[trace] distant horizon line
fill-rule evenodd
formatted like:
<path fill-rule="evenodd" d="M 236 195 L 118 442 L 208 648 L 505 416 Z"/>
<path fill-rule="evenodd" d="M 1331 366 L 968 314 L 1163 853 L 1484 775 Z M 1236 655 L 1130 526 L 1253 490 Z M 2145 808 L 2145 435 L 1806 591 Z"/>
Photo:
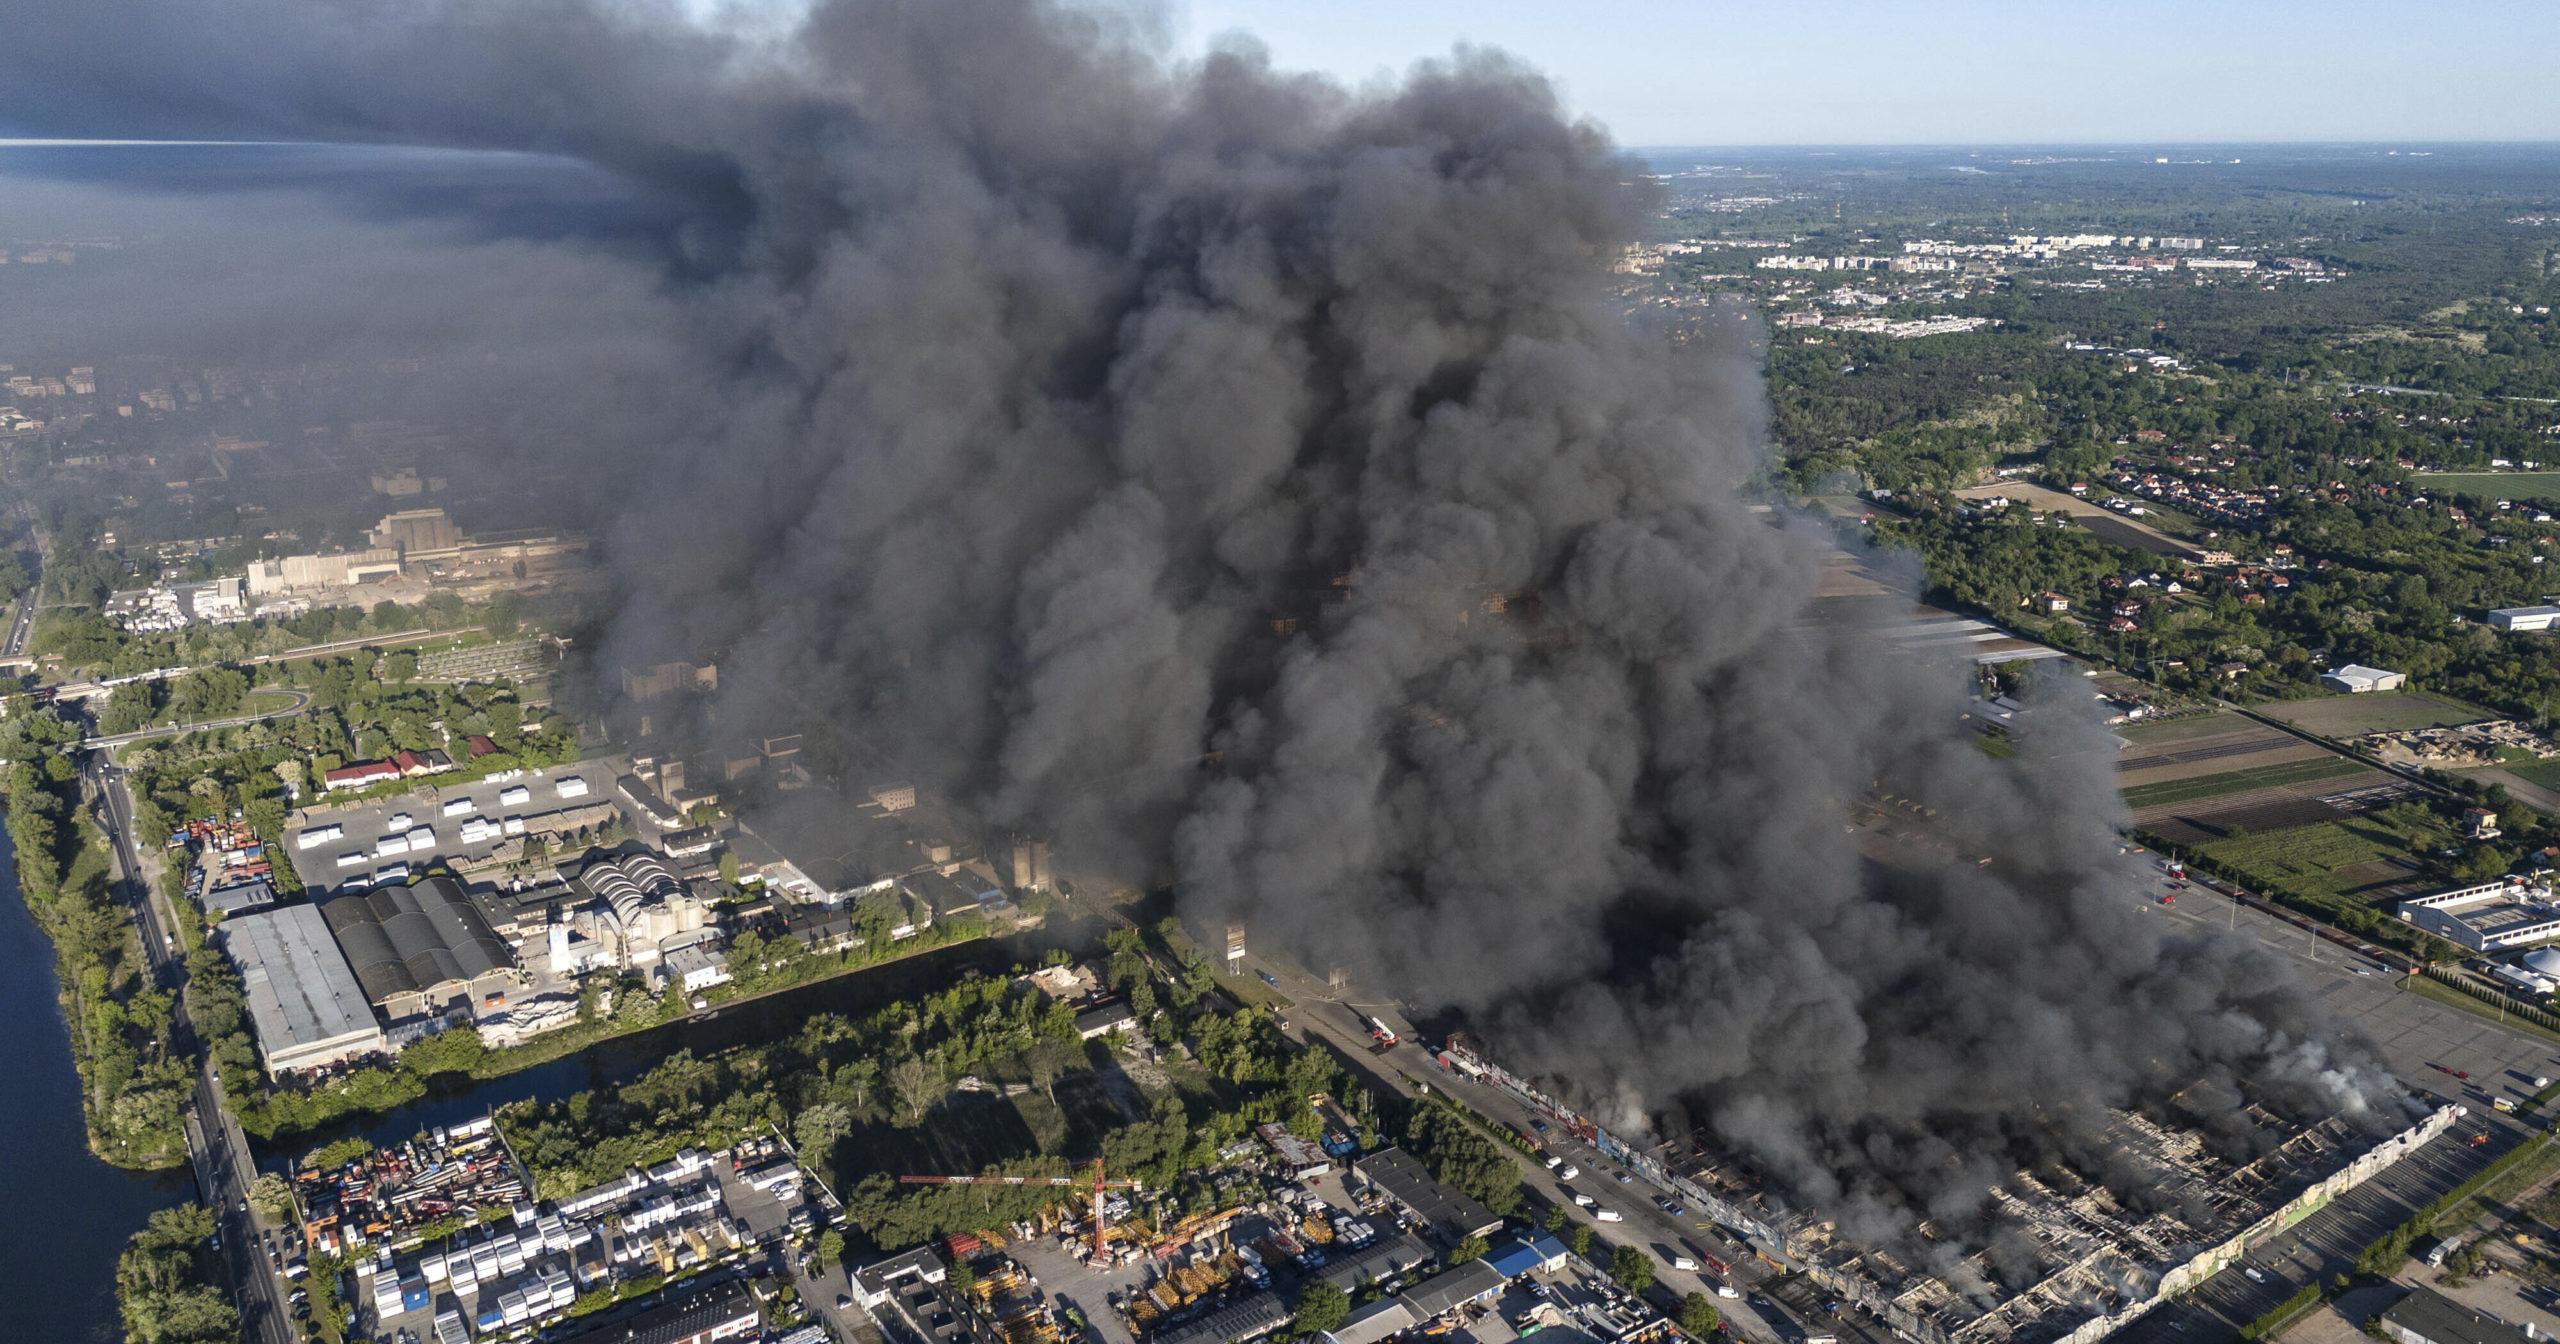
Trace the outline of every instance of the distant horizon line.
<path fill-rule="evenodd" d="M 2374 139 L 2309 137 L 2289 139 L 1945 140 L 1656 142 L 1621 144 L 1620 150 L 1636 153 L 1725 152 L 1742 150 L 1951 152 L 2091 150 L 2375 148 L 2381 149 L 2502 148 L 2560 148 L 2560 138 Z M 0 137 L 0 149 L 27 148 L 278 147 L 417 149 L 523 155 L 526 151 L 396 141 L 113 137 Z"/>
<path fill-rule="evenodd" d="M 2560 137 L 2536 139 L 2439 139 L 2365 140 L 2327 137 L 2283 140 L 2185 140 L 1963 141 L 1756 141 L 1630 144 L 1621 147 L 1635 152 L 1676 152 L 1748 149 L 1789 149 L 1826 151 L 1887 149 L 1913 151 L 1955 150 L 1959 151 L 2097 149 L 2124 150 L 2209 148 L 2224 149 L 2295 149 L 2317 147 L 2402 149 L 2409 148 L 2560 147 Z"/>

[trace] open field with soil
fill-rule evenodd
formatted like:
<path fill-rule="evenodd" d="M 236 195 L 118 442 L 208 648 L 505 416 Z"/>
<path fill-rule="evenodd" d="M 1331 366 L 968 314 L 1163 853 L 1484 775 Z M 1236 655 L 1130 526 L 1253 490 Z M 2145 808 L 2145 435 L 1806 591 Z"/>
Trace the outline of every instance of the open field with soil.
<path fill-rule="evenodd" d="M 2280 720 L 2302 730 L 2341 740 L 2377 732 L 2448 726 L 2476 722 L 2491 716 L 2471 707 L 2415 692 L 2333 696 L 2319 699 L 2265 703 L 2254 707 L 2258 713 Z"/>
<path fill-rule="evenodd" d="M 2126 805 L 2140 811 L 2236 794 L 2307 784 L 2326 784 L 2362 773 L 2387 778 L 2359 763 L 2295 743 L 2301 754 L 2287 754 L 2270 762 L 2239 770 L 2212 771 L 2197 768 L 2220 763 L 2211 762 L 2142 773 L 2159 777 L 2153 782 L 2123 788 Z M 2177 768 L 2195 771 L 2183 778 L 2175 774 Z"/>
<path fill-rule="evenodd" d="M 2332 757 L 2345 772 L 2288 784 L 2264 785 L 2181 800 L 2155 801 L 2136 808 L 2136 824 L 2169 843 L 2195 847 L 2215 843 L 2237 831 L 2256 835 L 2353 818 L 2416 792 L 2416 786 L 2387 774 Z M 2321 762 L 2302 762 L 2304 771 Z M 2193 781 L 2199 787 L 2213 780 Z"/>
<path fill-rule="evenodd" d="M 2084 529 L 2110 543 L 2190 562 L 2201 554 L 2197 547 L 2144 522 L 2109 511 L 2098 502 L 2041 486 L 2017 482 L 2005 482 L 1994 485 L 1967 488 L 1956 493 L 1971 499 L 2003 497 L 2024 503 L 2037 511 L 2065 511 Z M 2158 507 L 2145 502 L 2147 516 L 2159 513 Z"/>

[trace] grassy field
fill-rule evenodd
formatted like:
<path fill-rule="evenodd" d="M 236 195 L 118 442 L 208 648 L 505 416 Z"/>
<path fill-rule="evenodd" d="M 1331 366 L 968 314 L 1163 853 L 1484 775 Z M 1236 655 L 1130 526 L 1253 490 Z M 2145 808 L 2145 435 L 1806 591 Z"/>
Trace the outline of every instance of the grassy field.
<path fill-rule="evenodd" d="M 2225 710 L 2210 714 L 2189 716 L 2165 721 L 2125 725 L 2118 730 L 2121 736 L 2141 747 L 2161 748 L 2184 742 L 2230 733 L 2243 725 L 2262 731 L 2266 730 Z"/>
<path fill-rule="evenodd" d="M 2525 765 L 2508 766 L 2508 771 L 2529 783 L 2548 789 L 2560 791 L 2560 759 Z"/>
<path fill-rule="evenodd" d="M 2475 474 L 2421 474 L 2414 478 L 2415 483 L 2426 489 L 2473 494 L 2491 498 L 2560 500 L 2560 472 L 2502 472 Z"/>
<path fill-rule="evenodd" d="M 2348 892 L 2367 883 L 2366 878 L 2343 871 L 2402 858 L 2414 858 L 2445 838 L 2442 834 L 2414 830 L 2385 821 L 2379 813 L 2260 834 L 2242 835 L 2206 846 L 2201 853 L 2261 885 L 2282 887 L 2323 904 L 2342 907 L 2361 903 Z"/>
<path fill-rule="evenodd" d="M 2259 789 L 2311 782 L 2354 774 L 2366 768 L 2359 763 L 2341 757 L 2325 755 L 2315 759 L 2282 763 L 2186 779 L 2168 780 L 2126 789 L 2123 795 L 2127 806 L 2138 810 L 2205 799 Z"/>
<path fill-rule="evenodd" d="M 2359 695 L 2337 695 L 2319 699 L 2265 703 L 2254 707 L 2257 712 L 2307 731 L 2343 740 L 2375 732 L 2398 731 L 2472 723 L 2491 717 L 2476 709 L 2420 693 L 2382 693 Z"/>

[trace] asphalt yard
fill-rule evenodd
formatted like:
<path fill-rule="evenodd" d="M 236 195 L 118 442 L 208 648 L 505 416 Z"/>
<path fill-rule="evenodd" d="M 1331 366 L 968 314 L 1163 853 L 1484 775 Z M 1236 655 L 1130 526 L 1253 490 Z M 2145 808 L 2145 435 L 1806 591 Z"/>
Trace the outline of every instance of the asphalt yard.
<path fill-rule="evenodd" d="M 2390 969 L 2197 887 L 2181 891 L 2175 908 L 2156 904 L 2167 889 L 2165 877 L 2145 886 L 2146 914 L 2187 933 L 2221 931 L 2256 935 L 2283 955 L 2335 1013 L 2425 1105 L 2461 1104 L 2471 1111 L 2445 1135 L 2248 1252 L 2241 1264 L 2210 1279 L 2182 1301 L 2154 1311 L 2111 1337 L 2129 1344 L 2184 1344 L 2223 1338 L 2283 1301 L 2301 1286 L 2347 1269 L 2369 1243 L 2521 1142 L 2537 1127 L 2490 1109 L 2496 1097 L 2519 1101 L 2534 1094 L 2533 1077 L 2560 1074 L 2560 1045 L 2401 989 Z M 2486 1133 L 2489 1141 L 2475 1147 L 2472 1137 Z"/>

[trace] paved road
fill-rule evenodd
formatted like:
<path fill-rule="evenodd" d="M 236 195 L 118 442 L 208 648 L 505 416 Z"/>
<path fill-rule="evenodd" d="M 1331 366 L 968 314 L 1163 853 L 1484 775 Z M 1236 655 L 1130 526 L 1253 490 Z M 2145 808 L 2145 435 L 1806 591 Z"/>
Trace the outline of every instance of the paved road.
<path fill-rule="evenodd" d="M 31 586 L 18 604 L 18 610 L 4 645 L 0 645 L 0 657 L 17 658 L 25 656 L 33 622 L 40 607 L 41 579 Z"/>
<path fill-rule="evenodd" d="M 191 1155 L 205 1203 L 214 1210 L 234 1300 L 242 1315 L 245 1339 L 261 1344 L 290 1344 L 296 1335 L 283 1300 L 287 1291 L 264 1256 L 258 1216 L 244 1208 L 247 1186 L 256 1174 L 250 1148 L 237 1123 L 222 1106 L 219 1081 L 209 1063 L 201 1068 L 186 1126 Z M 118 896 L 132 906 L 139 937 L 156 984 L 173 989 L 184 985 L 183 955 L 175 938 L 175 923 L 133 844 L 132 806 L 122 772 L 103 751 L 85 755 L 82 771 L 99 803 L 98 816 L 112 848 Z M 192 1037 L 182 998 L 174 1013 L 178 1040 Z"/>
<path fill-rule="evenodd" d="M 2538 1131 L 2542 1123 L 2496 1114 L 2491 1101 L 2529 1097 L 2534 1076 L 2560 1075 L 2560 1045 L 2405 991 L 2387 968 L 2203 888 L 2186 888 L 2174 907 L 2157 903 L 2171 891 L 2165 875 L 2154 875 L 2128 897 L 2170 934 L 2253 936 L 2293 964 L 2305 982 L 2426 1106 L 2455 1101 L 2471 1111 L 2452 1131 L 2281 1234 L 2254 1246 L 2238 1265 L 2205 1282 L 2180 1304 L 2162 1308 L 2118 1333 L 2129 1344 L 2186 1344 L 2187 1340 L 2228 1335 L 2309 1282 L 2348 1267 L 2367 1244 Z M 1600 1228 L 1605 1241 L 1634 1243 L 1655 1253 L 1663 1283 L 1680 1293 L 1714 1286 L 1705 1277 L 1668 1269 L 1668 1256 L 1684 1239 L 1734 1266 L 1732 1285 L 1752 1295 L 1749 1302 L 1719 1301 L 1738 1329 L 1756 1341 L 1800 1339 L 1809 1331 L 1890 1344 L 1890 1329 L 1859 1316 L 1821 1317 L 1820 1293 L 1798 1279 L 1780 1283 L 1762 1262 L 1694 1220 L 1671 1220 L 1649 1203 L 1659 1192 L 1643 1182 L 1618 1186 L 1615 1165 L 1557 1128 L 1539 1136 L 1584 1173 L 1575 1186 L 1627 1220 Z M 1385 1084 L 1410 1093 L 1417 1083 L 1440 1088 L 1498 1123 L 1526 1125 L 1539 1118 L 1504 1091 L 1447 1074 L 1412 1042 L 1374 1052 L 1360 1004 L 1334 1002 L 1329 987 L 1281 965 L 1255 959 L 1297 1004 L 1282 1014 L 1295 1029 L 1330 1040 Z M 1571 1200 L 1568 1184 L 1523 1159 L 1524 1181 L 1542 1201 Z M 1782 1304 L 1769 1305 L 1762 1293 L 1778 1291 Z"/>
<path fill-rule="evenodd" d="M 1650 1202 L 1660 1191 L 1638 1178 L 1622 1185 L 1615 1178 L 1619 1165 L 1555 1127 L 1540 1137 L 1580 1175 L 1572 1181 L 1524 1156 L 1519 1161 L 1523 1181 L 1540 1205 L 1564 1205 L 1577 1222 L 1594 1223 L 1604 1242 L 1636 1245 L 1655 1258 L 1657 1281 L 1675 1294 L 1714 1293 L 1720 1282 L 1711 1272 L 1678 1271 L 1670 1261 L 1688 1245 L 1706 1250 L 1733 1267 L 1730 1286 L 1753 1297 L 1717 1300 L 1732 1328 L 1760 1344 L 1804 1337 L 1805 1329 L 1778 1306 L 1758 1297 L 1757 1290 L 1771 1275 L 1764 1264 L 1696 1217 L 1674 1218 Z M 1296 1034 L 1322 1036 L 1379 1084 L 1409 1096 L 1425 1090 L 1446 1093 L 1492 1121 L 1528 1129 L 1542 1120 L 1502 1089 L 1468 1080 L 1441 1068 L 1432 1054 L 1410 1039 L 1378 1051 L 1362 1015 L 1372 1007 L 1398 1007 L 1335 1000 L 1330 986 L 1282 963 L 1249 956 L 1249 967 L 1270 972 L 1295 1005 L 1281 1014 Z M 1860 1330 L 1858 1322 L 1843 1322 L 1831 1332 L 1892 1344 L 1889 1330 Z M 1623 1222 L 1595 1223 L 1596 1209 L 1575 1205 L 1577 1192 L 1621 1216 Z"/>
<path fill-rule="evenodd" d="M 157 726 L 129 733 L 103 737 L 83 736 L 83 746 L 110 750 L 133 742 L 200 731 L 229 728 L 298 715 L 308 708 L 312 700 L 312 693 L 296 689 L 269 687 L 253 693 L 282 693 L 295 697 L 292 705 L 264 712 L 206 721 Z"/>

